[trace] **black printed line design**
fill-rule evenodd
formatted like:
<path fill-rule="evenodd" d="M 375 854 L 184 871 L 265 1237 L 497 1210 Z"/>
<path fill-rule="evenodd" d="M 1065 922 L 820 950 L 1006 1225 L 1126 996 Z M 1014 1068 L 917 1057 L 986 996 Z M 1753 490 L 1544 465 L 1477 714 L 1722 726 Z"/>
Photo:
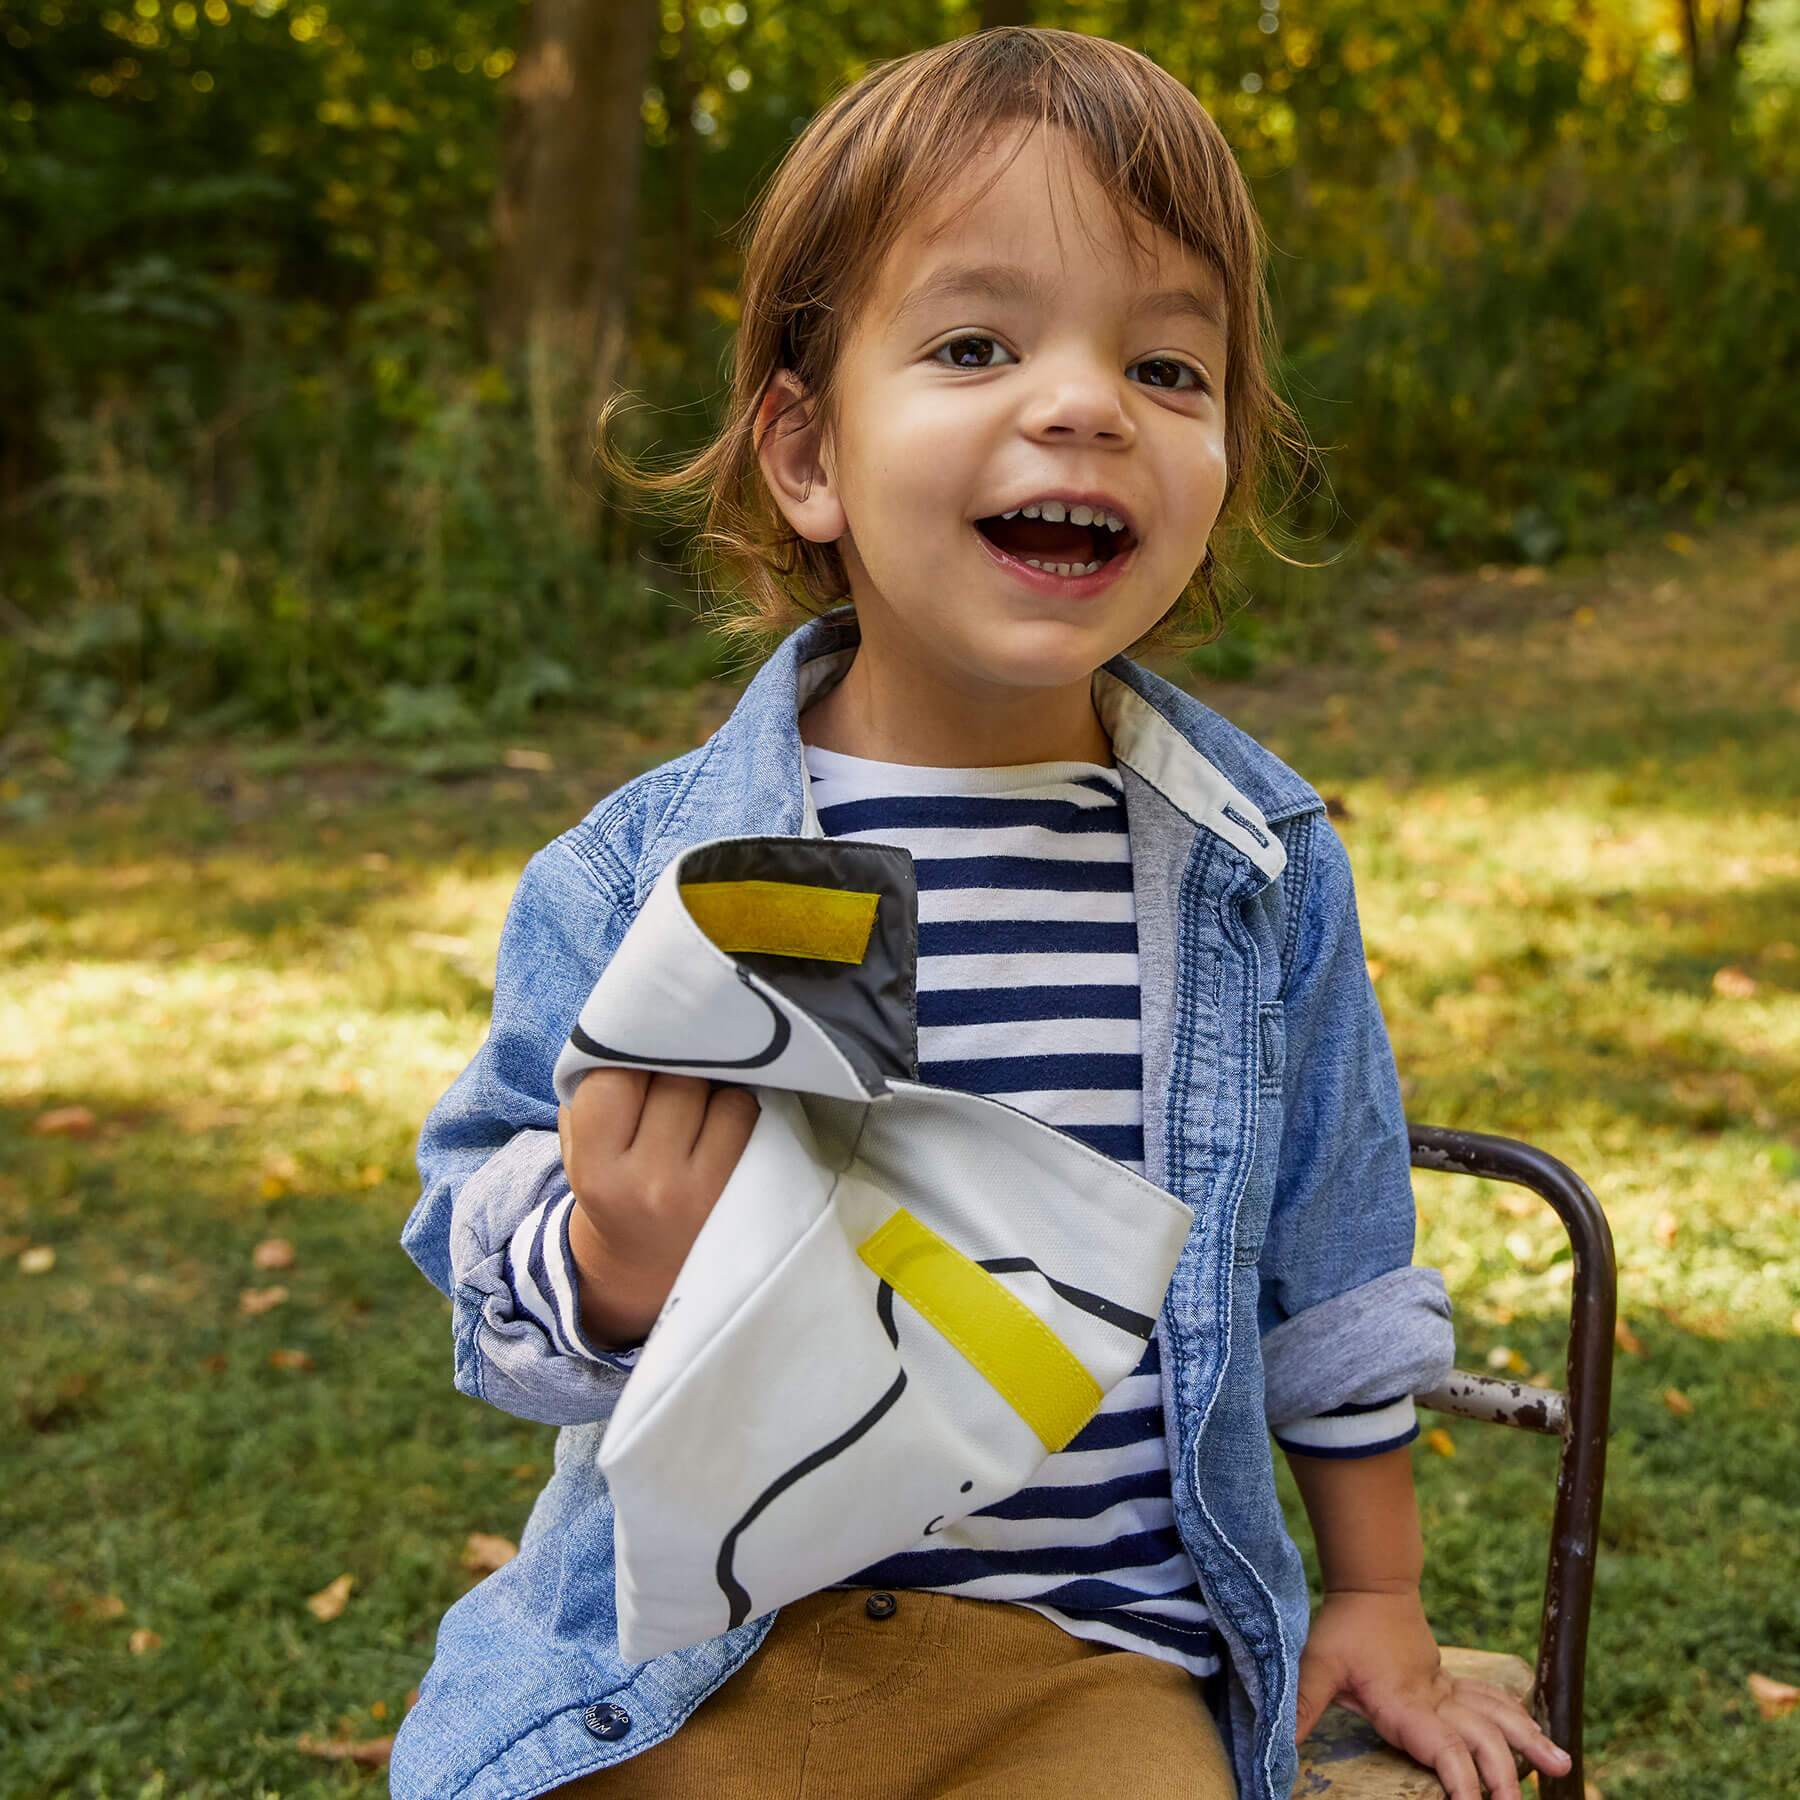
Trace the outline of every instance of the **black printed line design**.
<path fill-rule="evenodd" d="M 790 1040 L 792 1028 L 787 1018 L 769 997 L 752 984 L 745 971 L 736 969 L 738 980 L 770 1010 L 774 1027 L 770 1043 L 765 1049 L 749 1057 L 734 1060 L 697 1058 L 688 1056 L 664 1058 L 645 1056 L 602 1044 L 590 1036 L 577 1021 L 568 1040 L 583 1055 L 610 1062 L 662 1067 L 671 1066 L 718 1069 L 747 1069 L 770 1065 L 783 1054 Z"/>
<path fill-rule="evenodd" d="M 881 1399 L 845 1431 L 774 1479 L 724 1537 L 716 1564 L 716 1580 L 727 1600 L 729 1628 L 735 1628 L 751 1615 L 752 1598 L 736 1577 L 733 1567 L 738 1540 L 769 1505 L 801 1478 L 819 1468 L 861 1439 L 896 1404 L 908 1381 L 903 1369 Z M 1033 1272 L 1041 1276 L 1061 1298 L 1104 1322 L 1147 1342 L 1155 1321 L 1115 1301 L 1048 1276 L 1031 1258 L 1021 1257 L 982 1259 L 977 1265 L 991 1273 Z M 877 1314 L 892 1347 L 899 1348 L 893 1287 L 878 1277 Z M 944 1516 L 939 1514 L 925 1528 L 925 1535 L 934 1535 Z"/>

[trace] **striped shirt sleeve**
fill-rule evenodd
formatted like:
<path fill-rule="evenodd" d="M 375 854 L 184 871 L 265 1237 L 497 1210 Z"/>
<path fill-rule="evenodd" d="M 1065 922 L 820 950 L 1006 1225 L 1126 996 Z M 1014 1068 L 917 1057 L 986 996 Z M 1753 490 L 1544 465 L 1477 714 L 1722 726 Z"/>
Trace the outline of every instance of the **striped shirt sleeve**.
<path fill-rule="evenodd" d="M 636 1363 L 642 1344 L 623 1349 L 609 1349 L 595 1345 L 582 1326 L 577 1273 L 569 1241 L 569 1220 L 576 1201 L 572 1192 L 548 1196 L 527 1213 L 509 1241 L 506 1259 L 506 1277 L 519 1314 L 534 1320 L 557 1351 L 629 1371 Z"/>
<path fill-rule="evenodd" d="M 1370 1456 L 1405 1446 L 1420 1434 L 1413 1396 L 1406 1394 L 1391 1399 L 1343 1405 L 1324 1413 L 1288 1422 L 1272 1433 L 1277 1444 L 1285 1453 L 1335 1459 L 1345 1459 Z"/>

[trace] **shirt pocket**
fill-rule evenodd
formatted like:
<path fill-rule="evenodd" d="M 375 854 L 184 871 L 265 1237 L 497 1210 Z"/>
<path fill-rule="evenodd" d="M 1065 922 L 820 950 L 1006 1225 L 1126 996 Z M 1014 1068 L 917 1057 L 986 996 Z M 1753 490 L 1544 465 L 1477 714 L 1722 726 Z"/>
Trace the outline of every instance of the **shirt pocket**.
<path fill-rule="evenodd" d="M 1256 1091 L 1256 1142 L 1249 1174 L 1237 1216 L 1233 1248 L 1234 1262 L 1248 1266 L 1259 1261 L 1271 1209 L 1283 1126 L 1283 1079 L 1285 1063 L 1285 1028 L 1283 1003 L 1278 1000 L 1259 1003 L 1257 1018 Z"/>
<path fill-rule="evenodd" d="M 1285 1065 L 1285 1026 L 1283 1001 L 1272 1000 L 1259 1003 L 1258 1016 L 1259 1045 L 1258 1050 L 1259 1092 L 1279 1096 L 1282 1089 Z"/>

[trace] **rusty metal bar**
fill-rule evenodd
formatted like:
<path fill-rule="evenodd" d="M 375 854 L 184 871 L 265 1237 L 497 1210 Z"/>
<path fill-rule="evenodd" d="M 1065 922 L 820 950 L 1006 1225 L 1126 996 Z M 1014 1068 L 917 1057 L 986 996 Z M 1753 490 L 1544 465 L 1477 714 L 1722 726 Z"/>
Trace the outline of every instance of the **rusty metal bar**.
<path fill-rule="evenodd" d="M 1616 1304 L 1616 1267 L 1611 1234 L 1603 1211 L 1588 1185 L 1562 1162 L 1531 1145 L 1495 1135 L 1409 1124 L 1413 1167 L 1505 1181 L 1533 1189 L 1558 1213 L 1569 1235 L 1574 1258 L 1569 1345 L 1556 1496 L 1531 1709 L 1549 1735 L 1569 1752 L 1572 1766 L 1565 1776 L 1538 1775 L 1540 1800 L 1583 1800 L 1582 1720 L 1587 1636 L 1591 1611 L 1609 1417 Z M 1447 1387 L 1487 1378 L 1457 1373 Z"/>
<path fill-rule="evenodd" d="M 1442 1387 L 1415 1396 L 1416 1404 L 1476 1420 L 1504 1424 L 1552 1436 L 1563 1436 L 1567 1426 L 1566 1395 L 1561 1391 L 1457 1369 Z"/>

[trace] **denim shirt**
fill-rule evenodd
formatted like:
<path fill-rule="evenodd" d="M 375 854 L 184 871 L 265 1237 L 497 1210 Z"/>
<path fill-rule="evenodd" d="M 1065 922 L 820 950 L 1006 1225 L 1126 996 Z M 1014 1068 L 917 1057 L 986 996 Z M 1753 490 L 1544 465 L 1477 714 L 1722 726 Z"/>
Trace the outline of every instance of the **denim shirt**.
<path fill-rule="evenodd" d="M 1438 1386 L 1455 1361 L 1450 1305 L 1439 1271 L 1412 1265 L 1415 1223 L 1408 1134 L 1393 1054 L 1366 966 L 1348 856 L 1317 792 L 1270 752 L 1198 701 L 1121 654 L 1093 673 L 1093 697 L 1125 785 L 1139 938 L 1146 1177 L 1186 1201 L 1195 1216 L 1161 1309 L 1163 1406 L 1175 1520 L 1228 1657 L 1217 1718 L 1243 1800 L 1286 1800 L 1294 1788 L 1297 1671 L 1310 1613 L 1303 1566 L 1278 1504 L 1269 1431 L 1286 1422 Z M 400 1242 L 425 1275 L 451 1299 L 455 1387 L 517 1415 L 558 1425 L 554 1473 L 529 1514 L 517 1556 L 447 1609 L 418 1701 L 398 1730 L 389 1770 L 395 1800 L 523 1800 L 663 1741 L 759 1647 L 776 1611 L 692 1647 L 629 1663 L 617 1646 L 612 1505 L 596 1452 L 636 1353 L 570 1356 L 516 1304 L 504 1267 L 511 1233 L 547 1193 L 568 1191 L 557 1151 L 553 1066 L 581 1006 L 662 869 L 685 846 L 726 835 L 823 836 L 811 802 L 797 718 L 848 669 L 860 637 L 847 603 L 797 628 L 762 665 L 725 723 L 695 750 L 634 777 L 528 862 L 502 929 L 490 1035 L 426 1120 L 417 1152 L 423 1188 Z"/>

